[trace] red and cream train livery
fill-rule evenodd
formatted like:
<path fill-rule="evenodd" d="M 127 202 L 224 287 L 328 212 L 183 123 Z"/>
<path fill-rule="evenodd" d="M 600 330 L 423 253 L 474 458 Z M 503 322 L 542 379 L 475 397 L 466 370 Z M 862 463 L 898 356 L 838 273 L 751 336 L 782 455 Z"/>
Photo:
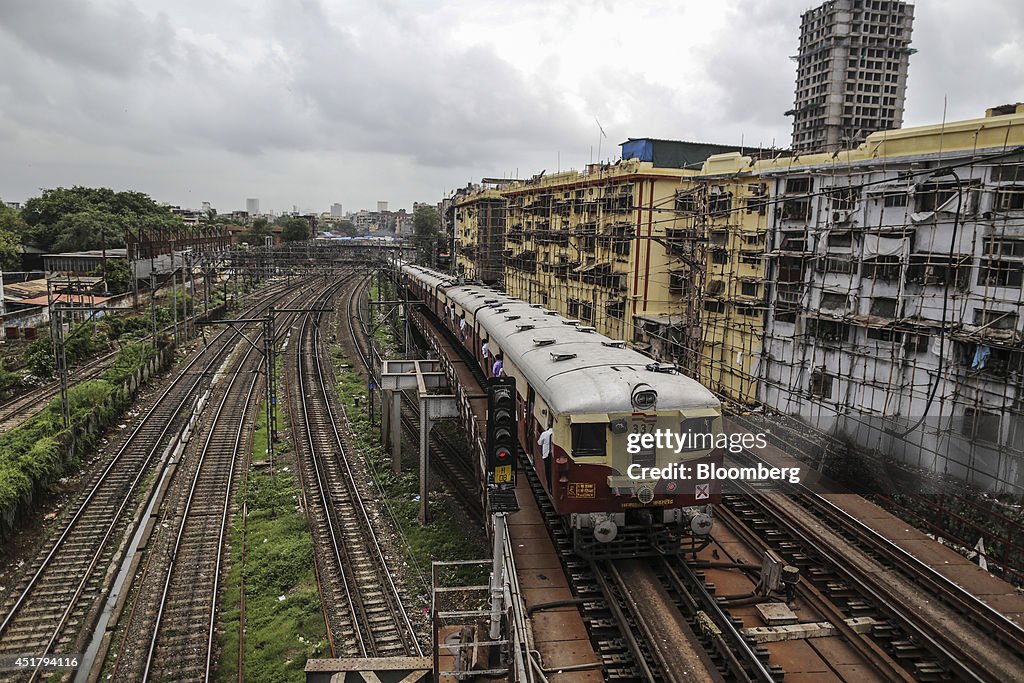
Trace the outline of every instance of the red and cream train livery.
<path fill-rule="evenodd" d="M 576 321 L 485 287 L 417 266 L 402 266 L 402 285 L 429 308 L 436 320 L 444 324 L 489 377 L 495 356 L 502 355 L 504 374 L 516 378 L 519 439 L 556 509 L 573 531 L 575 551 L 587 556 L 672 552 L 704 545 L 712 525 L 712 505 L 719 501 L 718 483 L 700 483 L 687 478 L 665 479 L 636 475 L 654 468 L 664 471 L 672 464 L 689 466 L 691 474 L 698 463 L 722 464 L 722 452 L 713 449 L 691 450 L 662 442 L 663 447 L 641 448 L 636 435 L 631 449 L 629 436 L 664 430 L 677 434 L 718 433 L 722 430 L 720 401 L 701 384 L 666 367 Z M 547 427 L 553 428 L 551 456 L 544 460 L 538 438 Z M 482 354 L 485 340 L 491 356 L 485 361 Z"/>

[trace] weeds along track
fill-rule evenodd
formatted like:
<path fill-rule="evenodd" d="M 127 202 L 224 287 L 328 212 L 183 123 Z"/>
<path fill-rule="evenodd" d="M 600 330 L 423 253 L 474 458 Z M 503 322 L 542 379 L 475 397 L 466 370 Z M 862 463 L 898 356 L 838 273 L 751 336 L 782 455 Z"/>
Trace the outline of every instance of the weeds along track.
<path fill-rule="evenodd" d="M 242 337 L 234 325 L 219 332 L 207 346 L 182 365 L 150 407 L 123 436 L 64 515 L 52 535 L 41 541 L 41 550 L 14 583 L 0 611 L 0 654 L 82 653 L 91 624 L 95 621 L 112 577 L 109 568 L 119 559 L 126 534 L 133 527 L 141 497 L 156 470 L 155 464 L 163 458 L 212 375 Z M 260 293 L 261 302 L 242 313 L 244 317 L 253 317 L 293 290 L 284 283 Z M 27 677 L 35 679 L 38 671 Z"/>
<path fill-rule="evenodd" d="M 397 586 L 393 580 L 373 522 L 368 515 L 349 458 L 356 457 L 348 436 L 339 427 L 339 419 L 334 406 L 334 379 L 329 360 L 323 352 L 319 329 L 320 313 L 306 317 L 301 324 L 298 341 L 288 361 L 295 374 L 290 377 L 291 425 L 301 466 L 305 502 L 316 547 L 317 572 L 332 651 L 335 656 L 378 657 L 423 655 Z M 326 309 L 336 292 L 328 292 L 314 303 L 315 307 Z M 338 287 L 351 284 L 358 275 L 354 274 L 338 283 Z M 362 289 L 356 284 L 351 291 Z"/>

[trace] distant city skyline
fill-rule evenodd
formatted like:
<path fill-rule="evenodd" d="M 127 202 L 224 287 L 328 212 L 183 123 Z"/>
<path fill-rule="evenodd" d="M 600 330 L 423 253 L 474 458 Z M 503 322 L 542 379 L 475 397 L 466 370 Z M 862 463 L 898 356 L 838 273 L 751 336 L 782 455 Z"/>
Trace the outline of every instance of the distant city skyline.
<path fill-rule="evenodd" d="M 370 210 L 384 193 L 393 207 L 411 207 L 414 201 L 433 201 L 482 177 L 520 177 L 584 166 L 591 159 L 617 159 L 621 140 L 643 136 L 757 146 L 789 146 L 793 121 L 783 113 L 793 107 L 801 12 L 821 3 L 806 0 L 612 3 L 590 0 L 573 3 L 521 2 L 374 4 L 312 0 L 299 4 L 278 0 L 206 2 L 182 0 L 170 11 L 158 0 L 56 0 L 47 3 L 7 0 L 0 4 L 0 86 L 5 98 L 0 124 L 0 200 L 23 202 L 44 187 L 83 185 L 143 191 L 159 202 L 196 209 L 205 200 L 222 211 L 244 210 L 246 197 L 259 197 L 262 211 L 286 212 L 294 204 L 324 212 L 334 203 Z M 1006 0 L 966 3 L 949 0 L 917 0 L 904 126 L 980 117 L 986 108 L 1016 100 L 1024 90 L 1024 5 Z"/>

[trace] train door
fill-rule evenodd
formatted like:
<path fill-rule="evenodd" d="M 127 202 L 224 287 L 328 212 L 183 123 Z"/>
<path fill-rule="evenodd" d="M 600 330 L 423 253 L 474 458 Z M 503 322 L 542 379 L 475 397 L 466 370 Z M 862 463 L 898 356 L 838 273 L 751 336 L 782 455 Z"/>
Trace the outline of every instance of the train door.
<path fill-rule="evenodd" d="M 534 411 L 536 397 L 533 387 L 529 385 L 528 390 L 527 404 L 526 425 L 526 438 L 529 445 L 529 452 L 531 455 L 531 460 L 535 451 L 537 436 L 535 428 Z"/>

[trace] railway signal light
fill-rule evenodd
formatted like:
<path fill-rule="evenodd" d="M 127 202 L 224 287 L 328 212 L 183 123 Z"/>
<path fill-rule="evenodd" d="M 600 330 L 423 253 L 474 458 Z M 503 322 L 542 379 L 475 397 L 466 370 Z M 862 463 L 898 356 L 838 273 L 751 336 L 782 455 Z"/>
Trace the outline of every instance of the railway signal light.
<path fill-rule="evenodd" d="M 488 413 L 486 451 L 487 479 L 488 484 L 515 486 L 515 464 L 518 441 L 516 425 L 516 396 L 515 379 L 510 377 L 498 377 L 489 379 L 488 390 Z"/>

